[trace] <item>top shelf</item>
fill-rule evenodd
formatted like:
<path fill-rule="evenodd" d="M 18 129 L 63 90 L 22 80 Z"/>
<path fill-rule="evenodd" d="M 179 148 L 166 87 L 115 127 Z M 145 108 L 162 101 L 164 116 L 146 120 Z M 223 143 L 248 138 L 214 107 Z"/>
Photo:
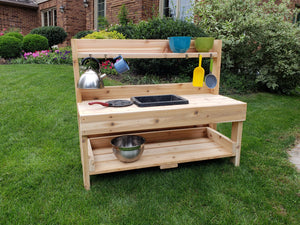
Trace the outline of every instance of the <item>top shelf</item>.
<path fill-rule="evenodd" d="M 195 48 L 195 44 L 194 40 L 191 41 L 191 45 L 187 52 L 183 53 L 174 53 L 169 49 L 169 40 L 147 40 L 141 39 L 135 40 L 131 39 L 101 39 L 101 41 L 94 39 L 72 39 L 72 46 L 74 45 L 77 50 L 76 57 L 81 58 L 89 57 L 90 56 L 96 58 L 113 58 L 121 55 L 125 58 L 197 58 L 201 55 L 205 58 L 212 56 L 213 58 L 217 58 L 219 53 L 218 52 L 214 45 L 213 49 L 209 52 L 198 52 Z M 215 40 L 215 43 L 221 41 L 219 40 Z"/>
<path fill-rule="evenodd" d="M 106 51 L 104 52 L 94 51 L 90 51 L 86 52 L 82 51 L 83 52 L 78 52 L 78 57 L 81 58 L 89 57 L 90 56 L 96 58 L 114 58 L 120 55 L 124 58 L 187 58 L 185 59 L 192 58 L 198 58 L 201 54 L 203 58 L 208 58 L 211 54 L 213 58 L 217 58 L 217 52 L 196 52 L 176 53 L 138 53 L 140 52 L 125 53 L 121 51 L 117 51 L 110 53 Z"/>

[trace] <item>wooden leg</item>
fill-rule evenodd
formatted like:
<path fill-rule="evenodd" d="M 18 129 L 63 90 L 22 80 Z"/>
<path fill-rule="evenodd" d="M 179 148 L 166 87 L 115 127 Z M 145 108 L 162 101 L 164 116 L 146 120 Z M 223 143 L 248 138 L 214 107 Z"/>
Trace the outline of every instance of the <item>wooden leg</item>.
<path fill-rule="evenodd" d="M 83 178 L 84 186 L 86 190 L 90 190 L 90 184 L 89 167 L 88 149 L 88 138 L 84 136 L 84 137 L 81 138 L 82 143 L 81 144 L 81 150 L 82 162 L 83 174 Z"/>
<path fill-rule="evenodd" d="M 240 164 L 241 145 L 242 137 L 243 122 L 232 122 L 231 140 L 235 142 L 236 144 L 234 148 L 235 153 L 235 157 L 232 158 L 232 164 L 233 162 L 235 166 L 239 166 Z"/>

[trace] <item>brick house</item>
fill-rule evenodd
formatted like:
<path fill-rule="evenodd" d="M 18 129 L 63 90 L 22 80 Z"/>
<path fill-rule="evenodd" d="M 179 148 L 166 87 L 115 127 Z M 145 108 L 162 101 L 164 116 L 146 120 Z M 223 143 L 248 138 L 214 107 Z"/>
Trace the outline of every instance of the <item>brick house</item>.
<path fill-rule="evenodd" d="M 151 17 L 155 14 L 155 15 L 175 17 L 183 19 L 191 15 L 190 9 L 191 5 L 194 0 L 0 0 L 0 32 L 5 28 L 19 28 L 25 35 L 29 33 L 31 29 L 41 26 L 59 26 L 65 29 L 68 34 L 68 38 L 65 44 L 69 44 L 70 38 L 80 31 L 85 30 L 92 30 L 97 29 L 97 21 L 100 16 L 105 17 L 110 24 L 118 23 L 118 14 L 122 5 L 124 4 L 128 11 L 128 17 L 135 23 Z M 291 0 L 291 7 L 300 7 L 300 0 Z"/>
<path fill-rule="evenodd" d="M 40 24 L 37 15 L 38 17 L 38 5 L 32 1 L 30 0 L 0 0 L 0 32 L 4 30 L 2 29 L 14 28 L 18 28 L 23 34 L 27 34 L 31 31 L 30 30 L 36 27 L 40 26 Z"/>

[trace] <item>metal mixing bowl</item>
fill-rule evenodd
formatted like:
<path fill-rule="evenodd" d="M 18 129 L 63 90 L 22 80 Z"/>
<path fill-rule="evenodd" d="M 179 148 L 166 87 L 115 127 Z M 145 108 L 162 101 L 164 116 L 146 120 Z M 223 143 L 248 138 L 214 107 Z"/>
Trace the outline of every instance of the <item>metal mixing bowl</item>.
<path fill-rule="evenodd" d="M 144 146 L 145 140 L 143 137 L 135 135 L 123 135 L 125 136 L 120 136 L 113 139 L 111 141 L 113 152 L 118 159 L 123 162 L 133 162 L 138 160 L 141 156 L 144 150 Z"/>

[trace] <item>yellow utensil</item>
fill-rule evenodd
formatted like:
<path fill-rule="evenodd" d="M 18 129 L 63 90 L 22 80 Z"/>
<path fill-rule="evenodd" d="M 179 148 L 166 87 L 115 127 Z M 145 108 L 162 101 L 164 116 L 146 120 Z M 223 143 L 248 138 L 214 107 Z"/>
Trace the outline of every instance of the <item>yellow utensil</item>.
<path fill-rule="evenodd" d="M 203 68 L 201 67 L 202 61 L 202 55 L 199 55 L 199 66 L 194 69 L 193 74 L 193 86 L 198 87 L 202 87 L 203 85 L 204 76 L 205 72 Z"/>

